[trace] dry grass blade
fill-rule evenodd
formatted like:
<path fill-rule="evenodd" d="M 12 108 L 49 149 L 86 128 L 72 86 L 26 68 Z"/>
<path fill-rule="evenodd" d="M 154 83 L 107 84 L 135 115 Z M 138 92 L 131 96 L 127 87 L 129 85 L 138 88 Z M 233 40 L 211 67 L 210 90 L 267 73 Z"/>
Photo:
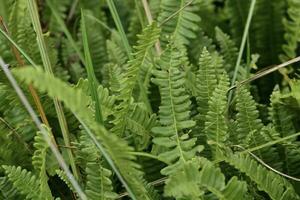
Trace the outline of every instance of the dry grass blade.
<path fill-rule="evenodd" d="M 237 84 L 231 87 L 230 87 L 228 91 L 229 91 L 236 88 L 246 84 L 263 77 L 280 69 L 288 66 L 292 64 L 296 63 L 300 61 L 300 56 L 298 57 L 297 57 L 281 64 L 270 68 L 271 67 L 268 67 L 262 70 L 253 76 L 249 78 L 244 80 Z"/>

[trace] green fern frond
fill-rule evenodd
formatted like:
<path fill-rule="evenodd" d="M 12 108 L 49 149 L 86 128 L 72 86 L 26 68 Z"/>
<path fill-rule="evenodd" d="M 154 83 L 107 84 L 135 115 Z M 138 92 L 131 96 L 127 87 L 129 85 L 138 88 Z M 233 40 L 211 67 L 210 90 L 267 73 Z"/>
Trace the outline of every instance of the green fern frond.
<path fill-rule="evenodd" d="M 5 177 L 1 177 L 0 180 L 0 199 L 11 200 L 20 200 L 24 199 L 24 196 L 18 194 L 18 193 L 15 189 L 12 183 Z"/>
<path fill-rule="evenodd" d="M 195 2 L 181 11 L 174 17 L 165 22 L 162 27 L 162 36 L 161 40 L 166 44 L 171 38 L 179 44 L 189 44 L 189 39 L 196 38 L 196 32 L 199 28 L 198 24 L 201 19 L 196 13 L 197 9 L 198 9 Z M 161 10 L 158 18 L 158 22 L 161 23 L 188 3 L 188 0 L 161 0 Z"/>
<path fill-rule="evenodd" d="M 219 28 L 218 27 L 215 29 L 216 35 L 216 39 L 218 42 L 220 46 L 221 54 L 223 57 L 225 61 L 226 65 L 225 69 L 226 69 L 228 73 L 233 71 L 236 63 L 236 60 L 238 56 L 238 50 L 235 44 L 231 39 L 230 36 L 225 33 Z"/>
<path fill-rule="evenodd" d="M 290 183 L 280 176 L 260 165 L 247 154 L 234 154 L 230 153 L 224 160 L 233 166 L 240 171 L 246 174 L 253 181 L 257 184 L 259 190 L 264 191 L 274 200 L 285 199 L 299 199 L 299 196 L 295 192 L 292 185 Z"/>
<path fill-rule="evenodd" d="M 153 24 L 148 26 L 144 29 L 142 34 L 138 36 L 139 38 L 137 45 L 133 48 L 135 48 L 135 52 L 133 55 L 134 58 L 128 62 L 128 66 L 125 72 L 124 77 L 121 81 L 121 87 L 119 93 L 121 94 L 116 98 L 121 101 L 117 108 L 115 112 L 115 118 L 112 122 L 116 125 L 110 130 L 114 133 L 118 135 L 123 135 L 125 128 L 125 120 L 124 116 L 127 115 L 130 103 L 131 99 L 132 101 L 133 91 L 137 82 L 140 87 L 140 91 L 141 95 L 146 93 L 145 89 L 144 89 L 139 76 L 140 68 L 144 65 L 147 60 L 147 58 L 151 49 L 156 42 L 160 34 L 160 30 L 154 22 Z"/>
<path fill-rule="evenodd" d="M 208 49 L 204 48 L 201 54 L 199 61 L 199 68 L 197 72 L 196 73 L 196 98 L 198 106 L 199 116 L 199 125 L 200 129 L 204 129 L 204 125 L 205 117 L 208 111 L 208 102 L 212 95 L 215 88 L 216 88 L 217 84 L 217 79 L 215 67 L 215 63 L 211 55 L 207 50 Z"/>
<path fill-rule="evenodd" d="M 296 57 L 297 53 L 297 49 L 299 45 L 299 37 L 300 31 L 299 33 L 300 25 L 300 17 L 299 13 L 300 9 L 300 2 L 296 0 L 286 0 L 288 8 L 287 13 L 288 17 L 283 18 L 283 24 L 285 33 L 284 34 L 285 44 L 281 45 L 284 53 L 280 56 L 280 60 L 283 62 L 293 58 Z"/>
<path fill-rule="evenodd" d="M 32 164 L 35 169 L 37 174 L 39 178 L 38 180 L 41 194 L 40 193 L 40 198 L 44 197 L 47 199 L 51 199 L 52 197 L 50 189 L 47 183 L 48 181 L 48 177 L 46 173 L 46 165 L 47 165 L 46 161 L 47 155 L 48 145 L 44 138 L 40 132 L 38 132 L 34 139 L 35 141 L 33 146 L 34 146 L 36 150 L 35 151 L 32 157 Z M 47 130 L 48 135 L 50 136 L 51 131 L 48 127 L 44 126 L 45 130 Z"/>
<path fill-rule="evenodd" d="M 220 80 L 217 87 L 215 89 L 208 103 L 209 109 L 206 115 L 205 120 L 206 118 L 205 125 L 205 130 L 206 136 L 213 149 L 213 153 L 216 158 L 217 158 L 222 154 L 221 150 L 219 146 L 224 146 L 227 139 L 228 139 L 226 114 L 227 100 L 227 93 L 229 86 L 229 79 L 226 73 L 223 73 L 223 75 Z"/>
<path fill-rule="evenodd" d="M 35 175 L 32 175 L 32 173 L 20 167 L 10 166 L 4 166 L 6 165 L 2 166 L 4 169 L 8 179 L 12 182 L 14 187 L 22 194 L 26 196 L 26 199 L 40 200 L 40 190 L 38 181 Z"/>
<path fill-rule="evenodd" d="M 238 139 L 239 144 L 245 144 L 245 140 L 248 136 L 249 134 L 253 133 L 262 129 L 263 125 L 260 119 L 259 118 L 259 114 L 256 107 L 256 103 L 247 88 L 243 86 L 243 87 L 239 88 L 237 92 L 237 99 L 236 108 L 238 112 L 236 119 L 237 125 L 236 136 Z"/>
<path fill-rule="evenodd" d="M 67 107 L 89 126 L 96 135 L 97 140 L 101 142 L 107 154 L 105 158 L 110 160 L 118 168 L 119 172 L 128 186 L 131 191 L 132 198 L 139 199 L 145 199 L 149 200 L 152 199 L 151 195 L 143 185 L 141 178 L 142 174 L 139 169 L 139 165 L 134 162 L 136 158 L 132 154 L 133 148 L 127 145 L 127 143 L 113 134 L 108 134 L 105 128 L 96 123 L 93 119 L 92 114 L 86 107 L 89 99 L 80 89 L 75 89 L 58 79 L 44 73 L 40 68 L 36 69 L 30 68 L 23 68 L 15 71 L 16 76 L 27 82 L 25 83 L 32 83 L 36 88 L 42 92 L 46 91 L 50 97 L 55 97 L 64 102 Z M 51 81 L 51 85 L 47 84 Z"/>
<path fill-rule="evenodd" d="M 151 129 L 156 125 L 157 125 L 156 119 L 156 115 L 155 114 L 151 114 L 140 104 L 133 104 L 133 105 L 130 109 L 129 115 L 126 118 L 127 127 L 126 128 L 132 132 L 135 137 L 133 138 L 137 151 L 141 151 L 147 148 L 149 144 L 151 136 Z"/>

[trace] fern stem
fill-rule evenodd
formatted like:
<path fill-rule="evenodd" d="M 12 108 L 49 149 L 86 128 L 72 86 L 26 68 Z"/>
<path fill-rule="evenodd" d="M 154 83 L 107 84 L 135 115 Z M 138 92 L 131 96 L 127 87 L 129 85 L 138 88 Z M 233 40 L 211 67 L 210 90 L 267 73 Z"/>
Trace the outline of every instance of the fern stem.
<path fill-rule="evenodd" d="M 31 18 L 33 26 L 36 32 L 38 45 L 42 59 L 44 66 L 46 72 L 54 77 L 53 73 L 50 60 L 44 39 L 40 23 L 39 16 L 36 3 L 34 0 L 27 0 L 27 3 Z M 69 132 L 66 120 L 61 103 L 59 102 L 57 98 L 53 99 L 59 123 L 62 133 L 64 141 L 66 146 L 70 146 Z M 78 181 L 79 177 L 75 163 L 75 161 L 72 150 L 70 149 L 67 150 L 70 162 L 71 167 L 75 177 Z"/>
<path fill-rule="evenodd" d="M 77 193 L 79 197 L 83 200 L 87 200 L 87 198 L 76 180 L 70 171 L 64 159 L 57 148 L 52 141 L 47 132 L 42 125 L 38 117 L 24 94 L 13 76 L 4 62 L 0 56 L 0 65 L 4 72 L 20 99 L 26 109 L 43 136 L 53 153 L 53 154 L 61 167 L 65 172 L 69 180 L 73 186 Z"/>
<path fill-rule="evenodd" d="M 147 0 L 142 0 L 143 5 L 147 19 L 149 24 L 152 24 L 153 20 L 153 19 L 149 5 Z M 162 51 L 159 39 L 155 44 L 156 51 L 159 56 L 161 55 Z"/>
<path fill-rule="evenodd" d="M 85 11 L 81 10 L 82 34 L 83 45 L 84 49 L 86 68 L 88 76 L 88 80 L 91 93 L 92 99 L 95 103 L 95 115 L 96 121 L 103 125 L 103 119 L 101 105 L 97 89 L 96 85 L 97 85 L 94 69 L 93 65 L 92 60 L 89 49 L 88 38 L 85 22 L 85 17 L 84 12 Z"/>
<path fill-rule="evenodd" d="M 170 164 L 164 160 L 163 160 L 157 156 L 144 152 L 133 152 L 130 154 L 138 156 L 146 157 L 157 160 L 163 162 L 167 164 Z"/>
<path fill-rule="evenodd" d="M 110 11 L 116 26 L 121 37 L 122 42 L 125 48 L 127 55 L 129 59 L 132 59 L 132 54 L 131 56 L 132 51 L 127 38 L 124 30 L 119 16 L 114 3 L 113 0 L 106 0 L 107 4 L 108 4 L 109 8 Z"/>
<path fill-rule="evenodd" d="M 238 71 L 240 66 L 242 57 L 244 50 L 248 35 L 251 22 L 254 11 L 255 6 L 256 2 L 256 0 L 252 0 L 251 3 L 247 19 L 244 30 L 242 40 L 240 47 L 238 56 L 235 67 L 233 76 L 231 81 L 231 85 L 229 86 L 233 86 L 236 80 Z M 228 103 L 229 105 L 232 99 L 233 91 L 230 91 L 229 94 L 228 99 Z"/>

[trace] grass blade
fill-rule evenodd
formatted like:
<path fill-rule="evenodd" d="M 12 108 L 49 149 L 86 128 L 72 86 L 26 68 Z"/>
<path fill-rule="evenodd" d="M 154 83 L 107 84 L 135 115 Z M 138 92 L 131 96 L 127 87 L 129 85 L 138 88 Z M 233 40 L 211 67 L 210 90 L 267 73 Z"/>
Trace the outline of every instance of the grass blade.
<path fill-rule="evenodd" d="M 33 26 L 35 30 L 37 37 L 37 41 L 40 52 L 45 70 L 48 73 L 53 76 L 53 73 L 50 60 L 44 39 L 40 23 L 39 16 L 36 3 L 35 0 L 27 0 L 27 3 L 31 18 Z M 61 103 L 59 102 L 57 98 L 53 99 L 59 123 L 62 133 L 65 145 L 70 146 L 69 132 L 66 120 Z M 70 149 L 67 150 L 70 162 L 71 167 L 75 177 L 78 181 L 79 177 L 75 163 L 75 161 L 72 150 Z"/>
<path fill-rule="evenodd" d="M 89 49 L 88 38 L 85 21 L 85 17 L 83 9 L 81 12 L 81 18 L 82 38 L 84 50 L 85 58 L 85 65 L 87 72 L 88 76 L 88 80 L 91 93 L 92 99 L 95 103 L 95 115 L 96 121 L 100 123 L 101 124 L 103 124 L 102 110 L 97 90 L 97 84 L 93 65 L 92 60 Z"/>

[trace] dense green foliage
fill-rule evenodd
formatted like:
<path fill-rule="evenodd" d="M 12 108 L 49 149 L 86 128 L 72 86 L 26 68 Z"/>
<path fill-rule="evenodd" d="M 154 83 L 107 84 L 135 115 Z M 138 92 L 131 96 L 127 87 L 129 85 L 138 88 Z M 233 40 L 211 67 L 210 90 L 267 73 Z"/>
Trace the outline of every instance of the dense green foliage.
<path fill-rule="evenodd" d="M 111 0 L 40 0 L 0 0 L 0 56 L 7 64 L 32 106 L 43 122 L 42 126 L 53 143 L 59 150 L 87 199 L 92 200 L 132 199 L 139 200 L 173 199 L 182 200 L 230 200 L 255 199 L 293 200 L 300 199 L 300 150 L 300 99 L 299 64 L 295 63 L 254 81 L 238 84 L 266 67 L 277 65 L 296 57 L 300 51 L 300 4 L 298 0 L 257 0 L 247 37 L 246 47 L 242 52 L 241 64 L 237 62 L 251 0 Z M 42 132 L 37 128 L 2 70 L 0 74 L 0 199 L 10 200 L 29 199 L 39 200 L 62 199 L 80 199 L 80 195 L 67 173 L 61 168 L 48 143 L 44 140 Z M 230 84 L 236 75 L 238 86 L 232 88 Z M 239 70 L 234 75 L 236 64 Z M 230 99 L 229 91 L 234 92 Z"/>

